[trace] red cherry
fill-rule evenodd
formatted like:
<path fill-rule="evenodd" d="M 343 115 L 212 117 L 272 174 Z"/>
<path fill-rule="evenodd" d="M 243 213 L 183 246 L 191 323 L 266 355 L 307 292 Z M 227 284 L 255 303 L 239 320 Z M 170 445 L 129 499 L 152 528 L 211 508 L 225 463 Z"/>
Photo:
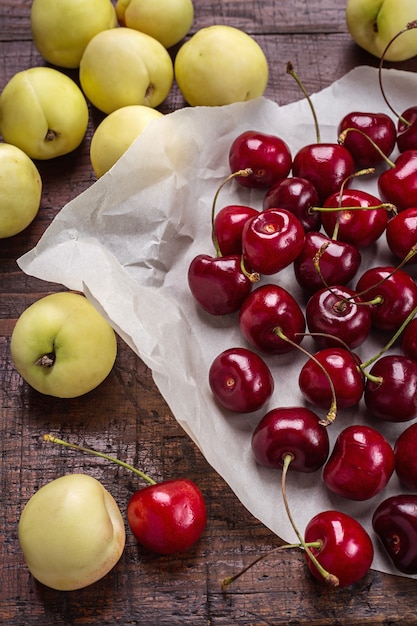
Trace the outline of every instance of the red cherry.
<path fill-rule="evenodd" d="M 206 509 L 205 502 L 200 490 L 190 479 L 175 479 L 148 486 L 135 492 L 130 499 L 127 508 L 127 516 L 130 527 L 137 540 L 149 550 L 162 554 L 170 554 L 185 551 L 199 539 L 206 526 Z"/>
<path fill-rule="evenodd" d="M 226 205 L 215 215 L 213 226 L 213 237 L 217 238 L 217 243 L 222 256 L 241 254 L 242 250 L 242 245 L 241 241 L 243 226 L 247 220 L 258 215 L 258 211 L 254 208 L 243 205 Z"/>
<path fill-rule="evenodd" d="M 294 261 L 293 267 L 296 280 L 303 290 L 310 294 L 322 289 L 324 286 L 323 279 L 328 286 L 339 285 L 346 285 L 356 274 L 361 264 L 361 255 L 357 247 L 351 244 L 334 240 L 322 233 L 314 232 L 308 232 L 305 236 L 303 248 Z M 320 273 L 318 272 L 314 262 L 317 254 L 322 249 L 319 259 L 319 265 Z"/>
<path fill-rule="evenodd" d="M 413 106 L 403 112 L 398 120 L 397 131 L 397 146 L 400 152 L 404 152 L 411 149 L 417 149 L 417 106 Z"/>
<path fill-rule="evenodd" d="M 358 129 L 368 136 L 381 150 L 386 156 L 390 156 L 395 146 L 397 135 L 395 125 L 392 119 L 384 113 L 378 113 L 358 112 L 354 111 L 344 116 L 340 122 L 338 127 L 337 134 L 339 135 L 348 128 L 354 128 Z M 360 168 L 373 166 L 383 161 L 381 154 L 373 147 L 372 143 L 359 133 L 349 131 L 344 142 L 345 146 L 353 156 L 356 166 Z"/>
<path fill-rule="evenodd" d="M 308 180 L 297 177 L 290 177 L 282 180 L 271 187 L 266 193 L 263 200 L 263 211 L 272 208 L 282 208 L 294 213 L 301 223 L 306 232 L 320 230 L 321 220 L 321 214 L 317 211 L 311 211 L 311 208 L 318 206 L 319 202 L 318 194 L 312 183 Z"/>
<path fill-rule="evenodd" d="M 304 230 L 301 223 L 294 214 L 284 209 L 272 208 L 262 212 L 245 223 L 242 233 L 242 251 L 245 262 L 256 272 L 266 275 L 275 274 L 292 263 L 302 249 L 304 241 Z"/>
<path fill-rule="evenodd" d="M 394 470 L 395 460 L 393 449 L 383 435 L 373 428 L 361 425 L 352 425 L 341 431 L 337 438 L 333 449 L 323 471 L 323 480 L 325 484 L 331 491 L 344 498 L 359 501 L 363 501 L 371 498 L 380 492 L 387 484 Z"/>
<path fill-rule="evenodd" d="M 246 340 L 256 349 L 273 354 L 280 354 L 289 352 L 294 348 L 290 343 L 278 335 L 277 330 L 281 329 L 282 333 L 294 343 L 300 344 L 302 340 L 302 334 L 305 330 L 305 318 L 300 306 L 295 299 L 286 289 L 275 284 L 265 284 L 252 291 L 242 304 L 239 313 L 239 327 Z"/>
<path fill-rule="evenodd" d="M 395 162 L 390 164 L 390 168 L 379 174 L 378 183 L 379 195 L 386 201 L 395 205 L 398 211 L 417 206 L 417 149 L 413 150 L 407 150 L 399 155 Z"/>
<path fill-rule="evenodd" d="M 409 207 L 390 219 L 386 229 L 386 238 L 388 246 L 393 254 L 401 260 L 405 259 L 413 246 L 417 245 L 417 207 Z M 406 263 L 417 264 L 417 254 L 409 259 Z"/>
<path fill-rule="evenodd" d="M 323 466 L 327 458 L 329 450 L 329 439 L 326 427 L 320 424 L 318 416 L 308 408 L 294 406 L 275 408 L 268 412 L 259 422 L 253 433 L 251 441 L 252 450 L 256 460 L 260 465 L 278 469 L 283 467 L 285 456 L 289 454 L 293 456 L 290 467 L 292 470 L 307 473 L 316 471 Z"/>
<path fill-rule="evenodd" d="M 322 566 L 338 578 L 340 587 L 346 587 L 362 579 L 371 567 L 374 554 L 372 541 L 368 534 L 358 521 L 342 512 L 329 510 L 321 512 L 312 518 L 306 527 L 304 537 L 306 543 L 318 541 L 322 544 L 320 548 L 311 548 L 312 552 Z M 306 557 L 309 568 L 313 576 L 322 582 L 323 578 L 306 552 Z"/>
<path fill-rule="evenodd" d="M 377 303 L 370 304 L 372 323 L 375 328 L 386 331 L 394 331 L 398 329 L 417 305 L 417 287 L 410 275 L 403 270 L 389 266 L 376 266 L 365 271 L 359 279 L 356 288 L 362 301 L 372 301 L 378 297 L 382 300 Z"/>
<path fill-rule="evenodd" d="M 241 271 L 241 255 L 236 255 L 217 257 L 202 254 L 197 256 L 191 261 L 188 271 L 188 282 L 191 293 L 202 308 L 212 315 L 224 315 L 238 311 L 242 303 L 250 292 L 253 284 L 248 276 Z"/>
<path fill-rule="evenodd" d="M 308 359 L 301 369 L 298 382 L 301 392 L 307 401 L 319 408 L 328 408 L 332 401 L 333 397 L 328 378 L 323 371 L 323 367 L 330 377 L 334 387 L 338 408 L 346 408 L 354 406 L 360 401 L 364 388 L 364 376 L 359 367 L 359 359 L 347 349 L 339 347 L 332 347 L 321 350 Z"/>
<path fill-rule="evenodd" d="M 314 337 L 316 344 L 321 347 L 340 346 L 340 340 L 351 349 L 358 347 L 368 338 L 372 326 L 370 308 L 366 305 L 358 304 L 355 291 L 347 287 L 335 285 L 330 289 L 324 288 L 312 294 L 307 302 L 305 313 L 307 325 L 310 333 L 323 333 Z"/>
<path fill-rule="evenodd" d="M 393 422 L 405 422 L 417 417 L 417 362 L 401 355 L 386 355 L 379 358 L 368 372 L 373 378 L 367 378 L 365 385 L 364 400 L 369 411 L 376 417 L 381 420 Z"/>
<path fill-rule="evenodd" d="M 274 389 L 274 381 L 270 369 L 262 358 L 252 351 L 245 348 L 236 347 L 225 350 L 214 359 L 209 370 L 209 384 L 213 394 L 223 407 L 233 412 L 246 413 L 258 410 L 270 399 Z"/>
<path fill-rule="evenodd" d="M 324 230 L 330 237 L 333 236 L 337 227 L 337 239 L 354 245 L 359 248 L 367 247 L 377 241 L 384 232 L 387 226 L 389 218 L 387 210 L 381 206 L 381 200 L 365 191 L 355 189 L 333 194 L 324 202 L 324 208 L 351 207 L 363 207 L 364 210 L 357 209 L 336 211 L 327 211 L 322 213 L 322 223 Z M 367 207 L 380 207 L 371 209 Z"/>
<path fill-rule="evenodd" d="M 399 479 L 404 486 L 411 491 L 417 491 L 417 457 L 416 453 L 417 445 L 417 423 L 413 423 L 402 432 L 398 437 L 394 445 L 395 463 L 395 470 Z"/>
<path fill-rule="evenodd" d="M 417 318 L 414 318 L 407 324 L 405 328 L 401 337 L 401 349 L 403 354 L 407 357 L 416 361 L 417 361 Z"/>
<path fill-rule="evenodd" d="M 374 512 L 372 519 L 372 525 L 381 542 L 395 567 L 400 571 L 407 574 L 417 574 L 417 496 L 413 494 L 399 494 L 390 497 L 381 502 Z"/>
<path fill-rule="evenodd" d="M 232 173 L 244 169 L 249 168 L 253 171 L 248 177 L 239 176 L 235 178 L 242 186 L 254 188 L 268 188 L 278 181 L 287 177 L 291 169 L 292 161 L 291 153 L 287 143 L 279 137 L 249 129 L 236 137 L 229 150 L 229 165 Z"/>

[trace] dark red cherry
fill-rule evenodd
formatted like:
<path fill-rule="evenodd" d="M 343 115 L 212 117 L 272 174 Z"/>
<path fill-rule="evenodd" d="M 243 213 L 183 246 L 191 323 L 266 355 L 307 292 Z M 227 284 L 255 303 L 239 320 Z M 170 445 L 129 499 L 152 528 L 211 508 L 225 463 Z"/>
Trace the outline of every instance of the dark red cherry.
<path fill-rule="evenodd" d="M 394 470 L 395 462 L 394 452 L 390 444 L 380 432 L 370 426 L 358 425 L 353 425 L 347 427 L 339 433 L 329 458 L 323 470 L 323 480 L 326 486 L 334 493 L 344 498 L 359 501 L 368 500 L 380 492 L 387 484 Z"/>
<path fill-rule="evenodd" d="M 341 347 L 332 347 L 323 349 L 313 354 L 313 358 L 309 358 L 301 369 L 298 381 L 300 390 L 307 401 L 319 408 L 328 408 L 331 404 L 333 396 L 329 381 L 329 376 L 333 384 L 338 408 L 346 408 L 354 406 L 359 402 L 363 394 L 364 386 L 364 376 L 359 366 L 359 360 L 351 351 Z M 327 371 L 328 376 L 324 373 L 323 368 Z"/>
<path fill-rule="evenodd" d="M 338 578 L 340 588 L 346 587 L 362 579 L 369 570 L 372 564 L 374 554 L 373 543 L 367 532 L 357 520 L 341 511 L 328 510 L 319 513 L 310 520 L 305 529 L 304 538 L 306 543 L 315 542 L 320 542 L 320 548 L 311 548 L 313 554 L 325 569 Z M 311 574 L 319 580 L 324 580 L 307 553 L 306 558 Z"/>
<path fill-rule="evenodd" d="M 242 133 L 233 141 L 229 151 L 229 165 L 232 173 L 249 167 L 253 171 L 249 176 L 243 177 L 239 176 L 235 178 L 242 186 L 254 188 L 269 188 L 278 181 L 287 177 L 291 169 L 292 157 L 288 144 L 280 137 L 252 130 L 248 130 Z"/>
<path fill-rule="evenodd" d="M 372 526 L 396 569 L 409 575 L 417 573 L 417 494 L 399 494 L 390 497 L 381 502 L 374 512 L 372 519 Z"/>
<path fill-rule="evenodd" d="M 301 307 L 293 296 L 284 288 L 276 284 L 265 284 L 253 290 L 245 300 L 242 305 L 239 312 L 239 327 L 244 337 L 252 346 L 261 351 L 274 354 L 282 354 L 293 350 L 293 346 L 276 333 L 279 328 L 285 337 L 297 344 L 301 343 L 305 329 L 305 319 Z"/>
<path fill-rule="evenodd" d="M 306 232 L 320 230 L 321 220 L 321 214 L 317 211 L 311 211 L 312 207 L 318 206 L 319 202 L 318 194 L 313 184 L 308 180 L 297 177 L 290 177 L 282 180 L 271 187 L 266 193 L 263 200 L 263 210 L 271 208 L 283 208 L 293 213 L 301 222 Z"/>
<path fill-rule="evenodd" d="M 386 229 L 386 237 L 387 243 L 392 253 L 401 260 L 405 259 L 413 246 L 417 245 L 417 207 L 409 207 L 390 219 Z M 407 261 L 407 263 L 417 264 L 417 253 Z"/>
<path fill-rule="evenodd" d="M 407 324 L 401 336 L 401 350 L 404 355 L 409 358 L 417 361 L 417 318 L 414 318 Z"/>
<path fill-rule="evenodd" d="M 384 113 L 379 113 L 359 112 L 355 111 L 344 116 L 340 122 L 338 128 L 338 136 L 348 128 L 355 128 L 366 134 L 382 151 L 386 156 L 390 156 L 395 146 L 397 134 L 395 125 L 392 119 Z M 344 146 L 349 150 L 353 157 L 357 167 L 361 168 L 373 166 L 383 161 L 383 159 L 380 154 L 373 146 L 371 142 L 361 134 L 356 132 L 348 132 L 344 141 Z"/>
<path fill-rule="evenodd" d="M 242 303 L 251 291 L 253 283 L 241 270 L 241 255 L 235 255 L 220 257 L 213 257 L 202 254 L 197 256 L 191 261 L 188 271 L 188 282 L 191 293 L 202 308 L 212 315 L 223 315 L 238 311 Z"/>
<path fill-rule="evenodd" d="M 342 342 L 352 349 L 362 344 L 369 336 L 372 324 L 369 306 L 358 303 L 355 291 L 344 286 L 335 285 L 330 289 L 324 288 L 311 295 L 307 302 L 305 313 L 307 325 L 310 333 L 322 333 L 314 337 L 316 344 L 320 347 L 340 346 Z"/>
<path fill-rule="evenodd" d="M 296 154 L 293 160 L 292 171 L 294 176 L 303 178 L 309 180 L 317 190 L 321 204 L 332 194 L 340 190 L 342 183 L 352 175 L 355 171 L 355 167 L 353 159 L 350 153 L 344 146 L 334 143 L 317 143 L 307 145 L 301 148 Z"/>
<path fill-rule="evenodd" d="M 215 216 L 213 224 L 213 234 L 217 239 L 220 252 L 223 256 L 241 254 L 242 250 L 242 245 L 241 240 L 243 227 L 246 221 L 251 218 L 256 216 L 258 212 L 255 208 L 243 205 L 226 205 Z"/>
<path fill-rule="evenodd" d="M 298 218 L 292 212 L 278 208 L 271 208 L 260 213 L 246 222 L 242 232 L 242 251 L 245 263 L 254 271 L 264 275 L 274 274 L 291 264 L 301 251 L 304 243 L 304 229 Z"/>
<path fill-rule="evenodd" d="M 379 195 L 386 201 L 395 205 L 398 211 L 417 206 L 417 149 L 412 150 L 407 150 L 399 155 L 395 161 L 390 167 L 381 173 L 378 179 L 378 183 Z"/>
<path fill-rule="evenodd" d="M 224 350 L 214 359 L 209 369 L 209 384 L 213 394 L 221 405 L 232 412 L 247 413 L 260 409 L 270 398 L 274 389 L 274 380 L 268 366 L 262 358 L 254 352 L 246 348 L 237 347 Z"/>
<path fill-rule="evenodd" d="M 355 289 L 357 293 L 361 294 L 360 299 L 364 302 L 369 302 L 378 297 L 380 301 L 369 305 L 372 319 L 372 323 L 375 328 L 386 331 L 396 331 L 402 324 L 417 305 L 417 287 L 411 276 L 403 270 L 388 266 L 375 266 L 365 271 L 359 279 Z"/>
<path fill-rule="evenodd" d="M 351 207 L 363 207 L 364 211 L 359 209 L 327 211 L 322 213 L 322 223 L 324 230 L 330 237 L 334 236 L 340 241 L 348 242 L 360 248 L 369 246 L 379 239 L 387 227 L 389 216 L 387 210 L 381 206 L 381 200 L 373 195 L 358 189 L 352 190 L 348 189 L 340 193 L 332 194 L 324 203 L 324 208 Z M 381 207 L 379 208 L 368 208 L 370 207 Z"/>
<path fill-rule="evenodd" d="M 345 242 L 334 240 L 322 233 L 312 231 L 306 233 L 303 248 L 293 263 L 293 267 L 296 280 L 303 290 L 310 294 L 322 289 L 326 284 L 330 286 L 337 285 L 345 285 L 353 279 L 359 269 L 361 261 L 361 254 L 356 246 Z M 314 261 L 317 254 L 322 249 L 319 260 L 320 274 L 317 270 Z"/>
<path fill-rule="evenodd" d="M 397 128 L 397 146 L 400 152 L 404 152 L 411 149 L 417 149 L 417 106 L 413 106 L 404 111 L 398 121 Z"/>
<path fill-rule="evenodd" d="M 367 378 L 365 386 L 364 398 L 366 406 L 373 416 L 381 420 L 393 422 L 404 422 L 409 421 L 417 417 L 417 362 L 404 356 L 391 354 L 380 357 L 368 371 L 372 378 Z"/>
<path fill-rule="evenodd" d="M 271 409 L 260 421 L 253 432 L 251 442 L 252 449 L 255 459 L 260 465 L 277 469 L 282 468 L 285 455 L 289 454 L 293 456 L 290 467 L 295 471 L 307 473 L 316 471 L 323 466 L 327 458 L 329 450 L 329 439 L 326 427 L 320 424 L 318 416 L 312 411 L 304 407 L 292 406 Z"/>
<path fill-rule="evenodd" d="M 413 423 L 404 430 L 398 437 L 394 445 L 395 463 L 395 470 L 399 479 L 404 486 L 411 491 L 417 492 L 417 457 L 416 453 L 417 447 L 417 423 Z"/>

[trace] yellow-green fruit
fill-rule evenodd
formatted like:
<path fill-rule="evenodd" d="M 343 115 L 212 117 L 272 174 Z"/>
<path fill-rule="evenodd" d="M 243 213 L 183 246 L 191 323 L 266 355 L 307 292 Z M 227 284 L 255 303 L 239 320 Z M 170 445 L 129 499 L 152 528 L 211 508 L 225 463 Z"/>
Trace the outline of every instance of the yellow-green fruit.
<path fill-rule="evenodd" d="M 106 116 L 96 129 L 93 135 L 90 146 L 90 159 L 95 173 L 98 178 L 104 175 L 119 159 L 150 122 L 163 116 L 163 114 L 157 110 L 143 105 L 132 105 L 115 110 L 107 116 Z"/>
<path fill-rule="evenodd" d="M 0 143 L 0 238 L 10 237 L 24 230 L 33 220 L 39 211 L 42 189 L 41 177 L 37 168 L 33 162 L 21 149 L 7 143 Z"/>
<path fill-rule="evenodd" d="M 197 31 L 179 50 L 176 57 L 174 67 L 176 80 L 186 102 L 192 106 L 219 106 L 252 99 L 264 94 L 268 80 L 268 62 L 262 49 L 254 39 L 244 32 L 236 28 L 225 25 L 214 25 Z"/>

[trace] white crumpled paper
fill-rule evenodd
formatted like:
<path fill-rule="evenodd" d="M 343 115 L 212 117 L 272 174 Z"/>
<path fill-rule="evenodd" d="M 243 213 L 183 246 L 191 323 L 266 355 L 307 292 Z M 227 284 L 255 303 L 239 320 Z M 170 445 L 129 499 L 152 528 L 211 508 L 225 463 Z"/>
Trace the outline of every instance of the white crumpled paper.
<path fill-rule="evenodd" d="M 269 99 L 262 99 L 215 108 L 184 108 L 151 123 L 112 169 L 82 194 L 63 207 L 35 248 L 18 260 L 19 266 L 28 274 L 84 292 L 110 322 L 118 333 L 151 369 L 156 383 L 178 422 L 198 446 L 209 463 L 223 477 L 250 512 L 285 541 L 294 542 L 296 538 L 285 514 L 280 489 L 281 471 L 261 468 L 254 461 L 250 446 L 251 432 L 267 409 L 303 403 L 298 387 L 298 372 L 306 357 L 299 352 L 267 358 L 276 382 L 275 392 L 266 409 L 246 416 L 230 414 L 220 409 L 212 398 L 208 385 L 208 369 L 215 356 L 225 348 L 245 344 L 237 325 L 237 315 L 211 317 L 198 307 L 188 289 L 187 272 L 190 261 L 199 253 L 215 254 L 211 240 L 211 206 L 216 188 L 229 173 L 228 150 L 233 140 L 240 132 L 251 129 L 277 134 L 286 140 L 294 155 L 297 149 L 316 140 L 312 115 L 306 100 L 280 107 Z M 387 488 L 370 501 L 354 503 L 331 494 L 322 484 L 320 471 L 313 474 L 289 473 L 288 496 L 293 515 L 301 531 L 314 514 L 328 508 L 337 508 L 358 517 L 376 541 L 374 569 L 396 574 L 379 545 L 370 525 L 371 514 L 381 500 L 402 490 L 395 475 Z M 344 114 L 354 110 L 390 113 L 379 90 L 377 70 L 364 66 L 355 69 L 329 87 L 312 96 L 324 141 L 336 141 L 338 123 Z M 415 103 L 417 76 L 404 71 L 385 70 L 384 86 L 394 108 L 400 112 Z M 222 189 L 216 208 L 232 202 L 249 204 L 261 209 L 263 193 L 246 190 L 233 181 Z M 361 408 L 340 412 L 329 432 L 332 443 L 341 429 L 354 421 L 372 423 Z M 369 253 L 363 255 L 363 270 L 372 262 L 393 262 L 382 239 Z M 301 296 L 290 267 L 269 279 L 287 288 L 297 297 Z M 405 425 L 374 423 L 393 442 Z M 376 352 L 380 344 L 374 339 L 357 350 L 364 360 Z M 377 194 L 375 177 L 362 177 L 355 185 Z M 303 345 L 313 348 L 308 338 Z"/>

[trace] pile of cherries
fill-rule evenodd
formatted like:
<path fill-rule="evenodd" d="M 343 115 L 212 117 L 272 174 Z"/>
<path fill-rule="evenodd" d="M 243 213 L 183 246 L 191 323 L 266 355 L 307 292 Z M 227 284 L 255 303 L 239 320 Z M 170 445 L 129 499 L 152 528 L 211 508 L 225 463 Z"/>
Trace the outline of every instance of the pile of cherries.
<path fill-rule="evenodd" d="M 417 573 L 417 423 L 408 424 L 417 417 L 417 286 L 412 274 L 417 262 L 417 105 L 398 116 L 398 125 L 385 113 L 353 112 L 341 119 L 335 143 L 316 142 L 303 147 L 293 156 L 284 138 L 249 129 L 235 138 L 229 150 L 230 173 L 214 195 L 211 232 L 216 255 L 199 254 L 191 261 L 188 272 L 189 289 L 199 305 L 212 316 L 235 314 L 246 347 L 229 347 L 214 359 L 208 373 L 210 388 L 220 406 L 231 412 L 245 414 L 265 408 L 273 394 L 275 381 L 266 357 L 301 350 L 307 357 L 297 379 L 303 401 L 300 405 L 268 409 L 252 433 L 251 446 L 258 464 L 283 471 L 282 490 L 287 511 L 313 575 L 334 585 L 347 586 L 361 579 L 371 567 L 374 554 L 373 542 L 363 526 L 350 516 L 335 510 L 322 511 L 310 521 L 302 537 L 292 520 L 285 492 L 286 471 L 321 472 L 326 489 L 353 502 L 368 500 L 381 492 L 395 473 L 407 492 L 383 500 L 373 512 L 372 527 L 396 568 L 405 574 Z M 219 193 L 225 183 L 263 190 L 262 206 L 227 205 L 215 211 Z M 369 425 L 352 424 L 341 431 L 331 451 L 328 430 L 337 418 L 337 411 L 358 406 L 363 401 L 371 419 Z M 393 264 L 361 269 L 362 253 L 384 235 Z M 373 358 L 362 363 L 355 351 L 373 332 L 390 339 Z M 279 283 L 279 273 L 290 266 L 305 298 L 305 307 Z M 393 446 L 375 426 L 378 421 L 406 424 Z M 361 176 L 377 176 L 379 198 L 350 184 Z M 312 355 L 302 347 L 305 336 L 311 336 L 317 349 Z M 389 159 L 395 148 L 400 154 L 394 162 Z M 228 584 L 238 576 L 224 580 Z"/>

